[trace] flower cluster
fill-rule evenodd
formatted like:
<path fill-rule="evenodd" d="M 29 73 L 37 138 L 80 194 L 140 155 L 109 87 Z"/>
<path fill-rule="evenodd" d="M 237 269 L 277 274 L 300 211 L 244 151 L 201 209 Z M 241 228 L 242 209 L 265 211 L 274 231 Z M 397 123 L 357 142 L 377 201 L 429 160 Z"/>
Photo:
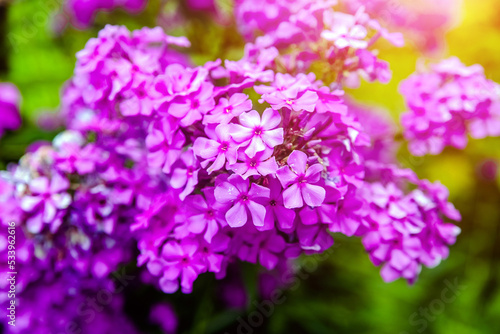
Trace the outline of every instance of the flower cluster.
<path fill-rule="evenodd" d="M 447 189 L 438 183 L 433 184 L 426 180 L 419 180 L 411 170 L 399 169 L 392 165 L 382 164 L 369 160 L 367 167 L 367 176 L 377 180 L 360 189 L 361 195 L 365 200 L 365 207 L 361 209 L 363 217 L 363 230 L 362 240 L 372 262 L 377 266 L 383 264 L 381 273 L 386 283 L 402 277 L 413 283 L 421 270 L 422 265 L 433 267 L 439 264 L 441 260 L 448 256 L 448 245 L 455 243 L 456 237 L 460 232 L 460 228 L 452 224 L 443 222 L 444 217 L 453 220 L 460 220 L 460 213 L 447 201 L 448 193 Z M 417 188 L 412 190 L 408 189 L 410 185 Z"/>
<path fill-rule="evenodd" d="M 79 297 L 68 301 L 67 295 L 79 296 L 108 284 L 110 274 L 132 260 L 132 253 L 138 250 L 137 263 L 148 273 L 147 280 L 166 293 L 190 293 L 198 276 L 209 271 L 219 279 L 225 278 L 227 267 L 239 260 L 258 264 L 269 270 L 286 267 L 287 261 L 301 255 L 323 252 L 333 244 L 332 232 L 361 237 L 375 265 L 383 265 L 382 276 L 386 281 L 401 277 L 414 282 L 422 265 L 433 266 L 445 257 L 459 230 L 455 225 L 443 223 L 445 219 L 458 220 L 460 216 L 448 201 L 445 187 L 420 180 L 411 172 L 385 163 L 394 161 L 383 157 L 369 145 L 384 138 L 374 130 L 366 130 L 358 120 L 358 113 L 343 100 L 343 81 L 320 80 L 309 70 L 314 64 L 286 67 L 297 60 L 282 50 L 279 39 L 295 30 L 261 30 L 267 33 L 253 44 L 247 44 L 244 57 L 238 61 L 214 61 L 193 67 L 181 51 L 190 45 L 186 39 L 168 36 L 159 28 L 146 28 L 132 32 L 123 27 L 107 26 L 78 53 L 74 75 L 63 90 L 61 111 L 67 130 L 58 135 L 51 144 L 35 147 L 5 173 L 5 196 L 13 205 L 0 207 L 14 215 L 30 250 L 25 261 L 33 261 L 34 279 L 26 282 L 26 290 L 40 286 L 36 280 L 63 291 L 68 277 L 75 277 L 74 289 L 62 295 L 61 300 L 40 302 L 50 311 L 57 305 L 72 310 Z M 278 5 L 293 11 L 289 24 L 294 23 L 309 35 L 309 28 L 316 33 L 312 41 L 324 49 L 314 49 L 316 57 L 328 53 L 340 76 L 353 71 L 375 78 L 386 77 L 388 70 L 367 48 L 371 42 L 364 43 L 368 27 L 389 39 L 395 38 L 360 11 L 355 16 L 331 11 L 329 2 L 314 4 Z M 176 326 L 157 319 L 170 311 L 159 305 L 151 315 L 167 332 Z M 38 326 L 36 318 L 30 314 L 35 306 L 26 306 L 26 333 Z M 42 290 L 22 297 L 30 305 L 30 298 L 46 298 Z M 310 42 L 308 38 L 293 41 L 294 46 Z M 309 18 L 317 19 L 317 25 L 310 26 Z M 71 320 L 61 316 L 58 325 Z M 134 332 L 123 323 L 125 333 Z M 120 314 L 110 313 L 110 317 L 120 318 Z"/>
<path fill-rule="evenodd" d="M 481 138 L 500 135 L 500 86 L 485 77 L 483 69 L 480 65 L 465 66 L 457 58 L 453 57 L 431 66 L 431 71 L 422 71 L 411 76 L 401 83 L 400 90 L 406 100 L 409 110 L 401 116 L 401 120 L 404 130 L 404 134 L 409 143 L 409 149 L 413 155 L 438 154 L 448 145 L 462 150 L 467 144 L 469 133 L 472 138 Z"/>
<path fill-rule="evenodd" d="M 443 47 L 445 32 L 458 20 L 462 0 L 423 0 L 410 2 L 402 0 L 339 0 L 350 12 L 354 13 L 362 6 L 365 8 L 366 12 L 381 22 L 404 32 L 406 36 L 410 39 L 422 50 L 430 52 L 438 50 Z"/>
<path fill-rule="evenodd" d="M 291 2 L 284 0 L 273 1 L 265 0 L 254 1 L 246 0 L 237 0 L 235 8 L 235 13 L 240 31 L 248 41 L 253 41 L 258 48 L 267 48 L 272 46 L 280 49 L 282 56 L 277 64 L 278 69 L 283 67 L 288 73 L 305 72 L 313 70 L 319 74 L 325 83 L 332 84 L 332 88 L 346 86 L 353 88 L 359 86 L 361 77 L 370 82 L 375 81 L 386 83 L 390 80 L 391 73 L 387 62 L 377 58 L 377 51 L 371 47 L 382 37 L 397 47 L 404 45 L 403 36 L 399 33 L 391 33 L 368 15 L 361 5 L 353 15 L 335 10 L 336 0 L 326 0 L 314 2 L 304 0 Z"/>
<path fill-rule="evenodd" d="M 69 18 L 71 24 L 80 29 L 85 29 L 91 26 L 94 21 L 96 14 L 101 11 L 112 11 L 120 7 L 130 13 L 138 13 L 142 11 L 147 4 L 147 0 L 72 0 L 67 0 L 63 5 L 64 14 Z"/>
<path fill-rule="evenodd" d="M 20 94 L 16 86 L 10 83 L 0 83 L 0 136 L 1 138 L 6 130 L 14 130 L 18 129 L 21 125 L 21 118 L 20 114 L 19 109 L 21 98 Z"/>

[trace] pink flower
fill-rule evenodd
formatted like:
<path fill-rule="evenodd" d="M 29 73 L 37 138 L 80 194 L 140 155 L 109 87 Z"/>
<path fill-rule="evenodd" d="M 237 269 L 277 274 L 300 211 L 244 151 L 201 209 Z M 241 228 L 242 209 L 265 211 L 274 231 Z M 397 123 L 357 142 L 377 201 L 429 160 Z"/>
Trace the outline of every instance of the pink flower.
<path fill-rule="evenodd" d="M 209 163 L 213 162 L 211 166 L 207 170 L 208 174 L 223 168 L 226 161 L 231 165 L 236 162 L 238 147 L 231 138 L 228 125 L 221 124 L 216 127 L 214 132 L 207 127 L 205 130 L 210 139 L 202 137 L 196 138 L 193 146 L 193 150 L 196 155 L 206 159 L 201 164 L 203 168 L 207 167 Z"/>
<path fill-rule="evenodd" d="M 61 217 L 58 217 L 58 213 L 62 212 L 68 208 L 72 201 L 71 197 L 67 192 L 70 185 L 68 180 L 60 174 L 55 174 L 50 180 L 44 176 L 39 177 L 31 181 L 29 185 L 30 195 L 24 196 L 21 202 L 21 209 L 31 215 L 27 222 L 27 228 L 30 233 L 38 233 L 42 231 L 44 224 L 48 224 L 53 233 L 57 230 L 62 222 Z"/>
<path fill-rule="evenodd" d="M 250 157 L 254 157 L 257 152 L 263 151 L 267 148 L 272 148 L 283 143 L 283 129 L 278 127 L 282 121 L 279 112 L 269 108 L 264 111 L 261 118 L 258 112 L 254 110 L 240 115 L 239 120 L 240 124 L 231 124 L 231 137 L 238 143 L 246 147 L 244 152 Z"/>
<path fill-rule="evenodd" d="M 214 108 L 215 104 L 212 94 L 213 92 L 213 85 L 209 83 L 203 83 L 199 91 L 186 97 L 180 97 L 173 100 L 168 107 L 168 113 L 176 118 L 180 119 L 180 124 L 185 127 L 191 125 L 197 121 L 201 120 L 205 114 Z"/>
<path fill-rule="evenodd" d="M 164 118 L 153 123 L 146 139 L 146 146 L 149 152 L 147 157 L 149 165 L 153 167 L 160 168 L 166 173 L 169 174 L 172 166 L 179 157 L 185 142 L 185 136 L 171 121 L 166 118 Z"/>
<path fill-rule="evenodd" d="M 273 109 L 278 110 L 282 108 L 290 109 L 296 111 L 300 111 L 305 110 L 310 112 L 314 111 L 318 97 L 317 93 L 310 90 L 307 90 L 303 92 L 299 92 L 299 88 L 297 87 L 283 91 L 279 91 L 269 94 L 263 95 L 263 99 L 270 104 Z"/>
<path fill-rule="evenodd" d="M 303 206 L 304 202 L 308 205 L 314 207 L 320 206 L 323 202 L 325 198 L 326 192 L 324 188 L 316 184 L 321 178 L 321 174 L 324 167 L 320 164 L 315 164 L 307 168 L 307 155 L 300 151 L 293 151 L 287 160 L 288 166 L 281 167 L 277 172 L 277 176 L 285 190 L 283 191 L 284 204 L 286 208 L 299 208 Z"/>
<path fill-rule="evenodd" d="M 266 230 L 273 229 L 277 220 L 278 226 L 282 231 L 290 231 L 293 227 L 294 221 L 296 216 L 295 211 L 291 209 L 285 208 L 283 199 L 282 190 L 283 190 L 279 180 L 274 177 L 268 177 L 270 193 L 269 200 L 267 201 L 266 210 L 265 224 L 261 229 Z"/>
<path fill-rule="evenodd" d="M 240 154 L 240 160 L 243 160 L 243 162 L 233 164 L 230 168 L 245 179 L 253 175 L 261 175 L 265 176 L 269 174 L 273 174 L 277 171 L 278 167 L 274 156 L 272 156 L 273 150 L 266 148 L 265 150 L 257 153 L 254 157 L 250 157 L 244 154 Z"/>
<path fill-rule="evenodd" d="M 193 239 L 184 239 L 179 242 L 171 240 L 164 245 L 162 250 L 161 257 L 148 263 L 148 269 L 154 275 L 162 275 L 159 281 L 160 286 L 162 290 L 167 293 L 172 293 L 178 290 L 179 286 L 179 278 L 181 288 L 183 293 L 191 293 L 192 289 L 193 283 L 201 272 L 205 271 L 206 269 L 202 256 L 198 250 L 199 246 L 198 242 Z"/>
<path fill-rule="evenodd" d="M 15 130 L 21 126 L 21 117 L 19 111 L 19 106 L 21 98 L 19 91 L 15 85 L 8 83 L 0 83 L 0 137 L 2 136 L 5 130 Z"/>
<path fill-rule="evenodd" d="M 214 188 L 210 187 L 203 190 L 204 195 L 194 195 L 186 197 L 186 205 L 188 229 L 191 233 L 198 234 L 204 233 L 204 239 L 210 243 L 215 234 L 219 231 L 219 226 L 226 226 L 226 223 L 223 210 L 225 206 L 217 202 L 214 195 Z"/>
<path fill-rule="evenodd" d="M 270 191 L 269 189 L 253 183 L 250 185 L 248 180 L 244 180 L 240 175 L 231 175 L 227 180 L 222 182 L 215 187 L 215 197 L 217 201 L 223 204 L 231 204 L 231 208 L 227 212 L 225 217 L 229 226 L 234 227 L 240 227 L 246 224 L 250 215 L 255 226 L 263 226 L 266 213 L 266 208 L 262 205 L 262 201 L 269 197 Z"/>
<path fill-rule="evenodd" d="M 182 166 L 173 169 L 172 176 L 170 180 L 170 185 L 175 189 L 179 189 L 184 188 L 182 192 L 178 195 L 181 200 L 184 200 L 186 196 L 193 192 L 194 189 L 198 183 L 199 164 L 194 154 L 192 149 L 190 149 L 181 154 L 179 161 L 182 161 Z"/>
<path fill-rule="evenodd" d="M 252 108 L 252 101 L 248 99 L 248 95 L 240 93 L 234 93 L 229 99 L 225 98 L 221 98 L 218 105 L 208 114 L 204 116 L 203 122 L 208 123 L 227 124 L 235 117 L 239 116 L 244 112 L 250 111 Z"/>

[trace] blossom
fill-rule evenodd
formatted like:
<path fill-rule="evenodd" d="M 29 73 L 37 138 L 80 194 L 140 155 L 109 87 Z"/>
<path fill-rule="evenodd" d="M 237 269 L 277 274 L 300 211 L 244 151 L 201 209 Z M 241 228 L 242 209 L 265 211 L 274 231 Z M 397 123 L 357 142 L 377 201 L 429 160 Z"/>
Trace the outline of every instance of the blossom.
<path fill-rule="evenodd" d="M 184 188 L 182 192 L 179 194 L 179 198 L 182 200 L 193 191 L 198 182 L 198 175 L 199 171 L 198 162 L 195 157 L 192 149 L 191 149 L 182 153 L 179 160 L 181 161 L 184 166 L 175 168 L 173 170 L 171 179 L 170 184 L 174 189 L 179 189 Z"/>
<path fill-rule="evenodd" d="M 204 233 L 204 238 L 209 244 L 218 231 L 220 227 L 226 225 L 226 221 L 224 215 L 224 210 L 225 206 L 216 200 L 214 194 L 214 188 L 210 187 L 203 190 L 203 195 L 191 195 L 186 198 L 186 206 L 185 206 L 188 225 L 188 229 L 191 233 L 198 234 Z"/>
<path fill-rule="evenodd" d="M 248 180 L 244 180 L 240 175 L 232 175 L 225 181 L 223 181 L 215 187 L 215 197 L 217 201 L 226 204 L 231 204 L 231 208 L 226 212 L 225 217 L 229 226 L 234 227 L 240 227 L 246 224 L 251 216 L 252 221 L 255 226 L 263 226 L 266 213 L 265 207 L 261 204 L 262 200 L 268 198 L 270 193 L 269 189 L 254 183 L 250 184 Z"/>
<path fill-rule="evenodd" d="M 252 101 L 248 99 L 248 95 L 240 93 L 236 93 L 231 95 L 229 99 L 225 98 L 221 98 L 218 105 L 208 114 L 204 116 L 204 123 L 210 123 L 225 124 L 229 123 L 232 119 L 239 116 L 244 112 L 250 111 L 252 108 Z"/>
<path fill-rule="evenodd" d="M 210 139 L 202 137 L 196 138 L 193 146 L 193 150 L 196 155 L 206 159 L 200 164 L 205 168 L 212 162 L 211 166 L 206 170 L 209 174 L 222 168 L 226 161 L 231 165 L 235 163 L 237 158 L 237 152 L 238 146 L 231 138 L 228 125 L 219 124 L 213 132 L 207 126 L 206 131 Z"/>
<path fill-rule="evenodd" d="M 449 201 L 447 190 L 440 184 L 418 179 L 414 172 L 384 163 L 397 161 L 393 151 L 387 149 L 387 161 L 373 151 L 390 147 L 385 143 L 379 148 L 369 147 L 370 143 L 394 135 L 380 130 L 380 124 L 343 102 L 343 86 L 362 77 L 368 80 L 388 81 L 390 72 L 387 64 L 379 60 L 372 46 L 379 37 L 394 41 L 395 37 L 362 11 L 332 23 L 334 1 L 275 1 L 260 7 L 246 0 L 236 2 L 240 28 L 257 27 L 240 60 L 214 60 L 194 68 L 187 57 L 172 49 L 190 46 L 186 38 L 166 36 L 161 28 L 145 28 L 130 33 L 125 27 L 107 26 L 78 53 L 74 74 L 62 92 L 60 117 L 66 128 L 52 143 L 33 144 L 19 162 L 0 174 L 0 220 L 12 219 L 18 223 L 22 289 L 18 294 L 27 310 L 24 333 L 32 333 L 42 327 L 47 332 L 62 332 L 58 320 L 51 324 L 38 324 L 31 314 L 41 304 L 55 318 L 71 321 L 80 300 L 112 283 L 108 275 L 132 262 L 135 254 L 138 266 L 145 266 L 140 280 L 167 293 L 190 293 L 198 276 L 211 271 L 217 280 L 231 274 L 238 259 L 281 273 L 291 260 L 303 254 L 321 253 L 333 245 L 332 232 L 361 237 L 373 264 L 382 266 L 382 278 L 387 281 L 402 277 L 413 283 L 421 267 L 435 265 L 445 258 L 460 229 L 447 221 L 460 219 L 460 215 Z M 408 92 L 416 117 L 415 132 L 434 129 L 433 124 L 463 117 L 459 121 L 478 137 L 495 130 L 487 123 L 496 115 L 491 87 L 475 90 L 484 81 L 479 67 L 463 68 L 447 61 Z M 119 324 L 117 330 L 134 333 L 134 327 L 122 322 L 122 315 L 106 309 L 95 321 Z M 445 98 L 431 104 L 447 107 L 419 114 L 436 88 Z M 325 27 L 348 31 L 331 42 L 321 37 Z M 323 66 L 329 69 L 319 81 L 314 73 Z M 5 235 L 0 232 L 0 252 L 6 253 Z M 165 306 L 155 312 L 171 321 Z M 94 331 L 87 326 L 77 319 L 84 332 Z M 103 333 L 113 332 L 109 325 L 100 327 Z M 443 88 L 442 76 L 451 84 Z M 54 303 L 47 295 L 59 296 Z M 469 93 L 479 98 L 462 98 Z M 166 332 L 170 324 L 160 323 Z M 437 126 L 433 136 L 443 129 Z M 459 134 L 452 139 L 460 143 Z"/>
<path fill-rule="evenodd" d="M 282 108 L 288 108 L 297 111 L 307 110 L 307 111 L 311 112 L 314 110 L 318 97 L 317 93 L 313 91 L 307 90 L 299 93 L 299 88 L 295 87 L 287 90 L 270 94 L 264 94 L 263 99 L 271 105 L 273 109 L 278 110 Z"/>
<path fill-rule="evenodd" d="M 185 136 L 182 131 L 178 130 L 175 125 L 172 125 L 172 121 L 166 118 L 154 122 L 151 127 L 150 132 L 146 138 L 146 145 L 149 151 L 148 154 L 148 163 L 154 167 L 161 168 L 166 174 L 170 173 L 172 165 L 179 157 L 181 153 L 181 150 L 185 142 Z"/>
<path fill-rule="evenodd" d="M 261 229 L 270 229 L 274 228 L 276 221 L 280 229 L 284 231 L 289 231 L 293 229 L 295 217 L 296 216 L 295 211 L 291 209 L 285 208 L 283 198 L 282 190 L 283 190 L 279 180 L 273 177 L 268 177 L 269 187 L 270 191 L 270 195 L 266 207 L 266 213 L 264 225 Z"/>
<path fill-rule="evenodd" d="M 92 24 L 96 14 L 99 11 L 109 11 L 119 7 L 121 7 L 132 13 L 136 13 L 142 11 L 148 1 L 142 0 L 125 0 L 127 1 L 119 0 L 93 0 L 89 1 L 77 0 L 67 0 L 64 4 L 64 8 L 65 14 L 69 15 L 72 24 L 81 29 L 86 29 Z"/>
<path fill-rule="evenodd" d="M 320 34 L 323 38 L 329 41 L 333 41 L 336 47 L 342 49 L 347 47 L 351 47 L 357 49 L 364 49 L 369 45 L 365 40 L 368 33 L 366 28 L 362 25 L 357 23 L 355 17 L 349 14 L 341 13 L 336 12 L 332 20 L 335 24 L 329 30 L 325 30 Z"/>
<path fill-rule="evenodd" d="M 12 84 L 8 83 L 0 83 L 0 112 L 2 116 L 0 122 L 0 137 L 2 136 L 5 130 L 15 130 L 21 126 L 21 118 L 19 110 L 19 106 L 21 98 L 20 94 L 16 86 Z"/>
<path fill-rule="evenodd" d="M 185 239 L 180 242 L 170 241 L 163 246 L 161 256 L 158 260 L 148 263 L 148 267 L 152 274 L 161 276 L 159 283 L 161 288 L 164 292 L 171 293 L 179 290 L 179 284 L 184 294 L 192 292 L 192 286 L 199 273 L 205 270 L 201 255 L 198 251 L 199 244 L 194 239 Z M 162 266 L 168 266 L 168 270 L 161 272 Z"/>
<path fill-rule="evenodd" d="M 320 206 L 324 201 L 326 193 L 324 188 L 315 184 L 321 179 L 321 174 L 324 168 L 321 164 L 315 164 L 307 167 L 307 156 L 304 152 L 298 151 L 293 151 L 287 159 L 288 166 L 281 167 L 277 172 L 277 176 L 284 189 L 283 195 L 285 208 L 299 208 L 303 206 L 304 202 L 308 205 L 314 207 Z"/>
<path fill-rule="evenodd" d="M 272 155 L 273 151 L 269 149 L 266 149 L 257 153 L 254 157 L 250 157 L 245 154 L 240 154 L 239 160 L 243 160 L 244 162 L 234 163 L 230 168 L 245 179 L 253 175 L 260 175 L 264 176 L 275 173 L 277 171 L 278 167 L 275 159 Z"/>
<path fill-rule="evenodd" d="M 259 152 L 264 151 L 266 147 L 271 148 L 283 143 L 283 128 L 278 128 L 281 123 L 281 118 L 278 112 L 272 109 L 266 109 L 261 117 L 258 112 L 254 110 L 240 115 L 239 120 L 240 124 L 235 124 L 231 125 L 231 137 L 238 143 L 245 147 L 245 154 L 252 158 Z"/>
<path fill-rule="evenodd" d="M 500 132 L 500 86 L 485 77 L 481 66 L 477 65 L 466 67 L 456 58 L 452 57 L 432 66 L 430 71 L 418 74 L 414 74 L 401 83 L 400 90 L 405 97 L 409 110 L 400 117 L 404 130 L 404 136 L 408 140 L 411 153 L 415 155 L 438 154 L 447 146 L 452 146 L 458 149 L 466 148 L 468 134 L 475 138 L 483 138 L 487 136 L 498 136 Z"/>
<path fill-rule="evenodd" d="M 213 90 L 213 86 L 208 83 L 203 83 L 201 86 L 199 91 L 185 97 L 178 97 L 171 102 L 168 107 L 168 113 L 173 116 L 180 119 L 180 124 L 183 126 L 188 126 L 199 120 L 201 120 L 205 114 L 214 108 L 215 104 L 212 94 Z"/>
<path fill-rule="evenodd" d="M 23 197 L 21 204 L 21 208 L 31 215 L 27 222 L 27 228 L 32 233 L 39 233 L 42 229 L 44 224 L 49 224 L 52 232 L 56 231 L 59 227 L 61 223 L 61 219 L 60 215 L 64 210 L 68 208 L 72 201 L 71 197 L 67 192 L 70 185 L 68 180 L 63 176 L 59 174 L 55 174 L 50 179 L 44 176 L 39 177 L 31 181 L 29 185 L 30 195 Z"/>

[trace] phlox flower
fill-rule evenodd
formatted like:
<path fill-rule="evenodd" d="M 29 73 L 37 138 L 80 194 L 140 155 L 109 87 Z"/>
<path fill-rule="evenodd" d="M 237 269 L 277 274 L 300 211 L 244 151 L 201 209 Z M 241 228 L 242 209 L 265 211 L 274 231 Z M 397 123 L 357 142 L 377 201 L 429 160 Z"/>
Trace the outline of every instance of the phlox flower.
<path fill-rule="evenodd" d="M 304 152 L 298 151 L 293 151 L 287 159 L 288 166 L 281 167 L 277 172 L 277 176 L 284 189 L 283 195 L 285 208 L 299 208 L 303 206 L 304 202 L 308 205 L 314 207 L 320 206 L 324 201 L 326 193 L 325 189 L 321 186 L 316 184 L 320 180 L 323 167 L 320 163 L 307 167 L 307 156 Z"/>
<path fill-rule="evenodd" d="M 269 197 L 270 191 L 269 189 L 254 183 L 250 184 L 249 179 L 245 180 L 240 176 L 235 174 L 230 176 L 227 180 L 220 182 L 215 189 L 215 197 L 217 201 L 223 204 L 231 204 L 231 208 L 226 212 L 225 217 L 229 226 L 234 227 L 240 227 L 244 225 L 251 219 L 255 226 L 264 226 L 266 211 L 262 201 Z"/>
<path fill-rule="evenodd" d="M 262 118 L 257 111 L 253 110 L 249 112 L 241 114 L 239 117 L 239 124 L 231 124 L 230 130 L 232 139 L 246 149 L 244 149 L 245 154 L 252 158 L 259 152 L 263 151 L 267 148 L 272 148 L 283 143 L 283 129 L 278 127 L 281 123 L 281 117 L 279 112 L 269 108 L 262 113 Z"/>

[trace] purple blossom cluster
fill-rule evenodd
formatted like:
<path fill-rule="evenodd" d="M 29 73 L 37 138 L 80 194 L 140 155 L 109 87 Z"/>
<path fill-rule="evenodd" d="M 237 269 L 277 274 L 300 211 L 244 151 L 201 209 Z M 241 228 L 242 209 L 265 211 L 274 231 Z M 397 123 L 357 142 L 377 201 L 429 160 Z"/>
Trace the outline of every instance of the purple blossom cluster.
<path fill-rule="evenodd" d="M 21 118 L 19 108 L 21 100 L 21 96 L 19 91 L 16 86 L 10 83 L 0 83 L 0 136 L 1 138 L 6 130 L 14 130 L 18 129 L 21 125 Z"/>
<path fill-rule="evenodd" d="M 98 12 L 103 11 L 112 11 L 118 8 L 125 10 L 128 12 L 133 14 L 141 12 L 145 7 L 147 3 L 147 0 L 66 0 L 63 6 L 64 13 L 74 27 L 81 29 L 89 28 L 93 23 Z"/>
<path fill-rule="evenodd" d="M 303 254 L 321 253 L 334 243 L 331 232 L 360 237 L 374 265 L 382 265 L 382 278 L 388 282 L 401 277 L 413 284 L 423 266 L 435 266 L 448 255 L 448 246 L 454 243 L 460 228 L 444 220 L 460 220 L 460 215 L 448 201 L 447 190 L 442 185 L 419 180 L 413 172 L 388 163 L 396 159 L 382 157 L 380 151 L 391 146 L 357 107 L 343 100 L 343 85 L 352 86 L 352 75 L 385 81 L 391 71 L 369 48 L 380 35 L 399 44 L 399 35 L 390 34 L 361 10 L 352 16 L 331 10 L 331 2 L 268 3 L 258 9 L 265 16 L 254 15 L 256 4 L 237 2 L 242 27 L 266 34 L 246 45 L 244 57 L 238 61 L 218 60 L 194 67 L 181 52 L 191 44 L 185 38 L 168 36 L 159 28 L 130 31 L 120 26 L 107 26 L 78 53 L 74 75 L 63 90 L 61 113 L 67 128 L 49 144 L 32 147 L 20 161 L 3 174 L 0 196 L 4 197 L 0 210 L 17 223 L 26 247 L 20 298 L 27 307 L 21 334 L 46 326 L 55 331 L 70 321 L 83 322 L 72 313 L 86 294 L 110 288 L 110 274 L 132 261 L 135 251 L 146 283 L 152 283 L 166 293 L 190 293 L 197 277 L 209 271 L 218 279 L 225 278 L 228 267 L 238 261 L 257 263 L 269 270 L 284 268 L 287 262 Z M 120 293 L 109 309 L 95 318 L 104 324 L 92 328 L 92 333 L 110 332 L 106 324 L 118 324 L 126 334 L 135 331 L 123 318 Z M 175 320 L 170 309 L 159 303 L 150 316 L 167 332 L 175 329 Z M 39 325 L 37 301 L 55 322 Z M 314 70 L 318 63 L 328 64 L 328 76 L 319 79 Z M 48 294 L 58 294 L 58 299 L 47 299 Z"/>
<path fill-rule="evenodd" d="M 486 78 L 483 69 L 480 65 L 466 66 L 460 62 L 458 58 L 453 57 L 431 66 L 430 71 L 420 71 L 402 82 L 400 89 L 401 94 L 405 97 L 409 110 L 401 116 L 401 120 L 404 130 L 404 136 L 409 142 L 410 152 L 415 155 L 440 154 L 446 146 L 452 146 L 458 149 L 464 149 L 468 141 L 468 135 L 476 139 L 500 135 L 500 85 Z"/>
<path fill-rule="evenodd" d="M 354 13 L 363 6 L 368 13 L 382 23 L 394 27 L 401 31 L 418 47 L 424 51 L 431 52 L 440 50 L 444 45 L 445 34 L 449 28 L 455 24 L 459 16 L 462 0 L 423 0 L 410 2 L 403 0 L 339 0 L 349 12 Z"/>
<path fill-rule="evenodd" d="M 240 31 L 247 40 L 254 42 L 258 48 L 267 48 L 272 46 L 278 48 L 283 56 L 277 64 L 278 69 L 284 68 L 288 73 L 306 72 L 310 70 L 316 70 L 326 84 L 331 84 L 332 88 L 347 86 L 353 89 L 360 85 L 360 77 L 370 82 L 375 81 L 387 83 L 392 75 L 387 62 L 379 59 L 376 51 L 372 47 L 380 38 L 384 38 L 394 45 L 399 47 L 405 44 L 401 33 L 391 33 L 366 13 L 363 6 L 359 7 L 355 13 L 351 14 L 336 10 L 337 0 L 325 0 L 313 2 L 304 0 L 290 2 L 286 0 L 260 0 L 256 2 L 248 0 L 237 0 L 235 6 L 235 14 Z"/>

